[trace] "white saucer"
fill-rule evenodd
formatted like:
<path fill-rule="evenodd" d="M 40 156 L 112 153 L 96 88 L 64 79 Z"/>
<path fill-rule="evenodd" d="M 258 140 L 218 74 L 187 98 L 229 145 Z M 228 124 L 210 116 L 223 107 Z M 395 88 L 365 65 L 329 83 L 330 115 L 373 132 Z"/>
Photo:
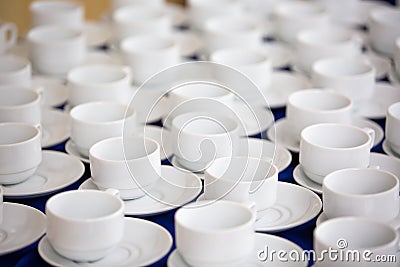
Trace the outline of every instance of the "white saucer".
<path fill-rule="evenodd" d="M 85 157 L 79 153 L 76 146 L 74 142 L 71 139 L 67 141 L 65 145 L 65 149 L 66 153 L 77 158 L 84 163 L 90 164 L 89 158 Z"/>
<path fill-rule="evenodd" d="M 184 172 L 189 172 L 197 176 L 199 179 L 204 180 L 204 172 L 193 172 L 189 170 L 183 166 L 179 163 L 176 157 L 172 157 L 171 164 L 176 168 Z"/>
<path fill-rule="evenodd" d="M 61 152 L 44 150 L 42 153 L 42 161 L 35 173 L 25 181 L 18 184 L 10 185 L 3 185 L 4 196 L 10 198 L 29 198 L 47 195 L 70 185 L 77 181 L 84 173 L 84 165 L 77 159 Z"/>
<path fill-rule="evenodd" d="M 262 49 L 266 52 L 272 63 L 272 67 L 275 68 L 282 68 L 290 65 L 293 57 L 293 52 L 289 46 L 283 43 L 277 42 L 267 42 L 262 44 Z"/>
<path fill-rule="evenodd" d="M 274 257 L 272 262 L 270 257 L 265 261 L 261 261 L 259 258 L 260 251 L 264 251 L 267 245 L 269 251 L 287 251 L 285 252 L 296 251 L 298 255 L 303 255 L 303 250 L 299 246 L 292 242 L 286 239 L 277 236 L 266 234 L 259 233 L 255 233 L 255 245 L 253 251 L 249 256 L 245 263 L 239 265 L 242 266 L 271 266 L 278 267 L 282 266 L 289 267 L 294 267 L 307 266 L 308 261 L 292 261 L 289 256 L 287 259 L 289 261 L 281 261 Z M 183 259 L 179 251 L 175 249 L 170 255 L 167 262 L 167 267 L 190 267 Z"/>
<path fill-rule="evenodd" d="M 40 211 L 29 206 L 15 203 L 3 202 L 3 220 L 0 224 L 0 256 L 19 250 L 33 243 L 41 237 L 45 233 L 46 227 L 46 216 Z"/>
<path fill-rule="evenodd" d="M 53 266 L 94 266 L 98 267 L 103 266 L 146 266 L 158 261 L 159 260 L 168 253 L 172 245 L 172 238 L 169 232 L 164 228 L 152 222 L 146 220 L 134 218 L 125 218 L 125 230 L 122 241 L 117 246 L 110 254 L 99 260 L 94 262 L 76 262 L 63 257 L 54 251 L 45 235 L 38 244 L 38 252 L 42 259 Z"/>
<path fill-rule="evenodd" d="M 284 107 L 286 104 L 287 97 L 292 93 L 299 90 L 304 89 L 311 88 L 311 83 L 307 77 L 299 73 L 294 73 L 286 71 L 274 71 L 271 76 L 271 85 L 267 88 L 263 90 L 263 94 L 264 94 L 269 104 L 270 108 L 275 108 Z"/>
<path fill-rule="evenodd" d="M 308 177 L 304 172 L 301 165 L 300 164 L 296 166 L 293 172 L 293 177 L 296 182 L 297 183 L 302 186 L 311 190 L 318 194 L 322 194 L 322 185 L 315 182 Z"/>
<path fill-rule="evenodd" d="M 370 155 L 370 166 L 379 166 L 380 169 L 390 172 L 395 175 L 395 176 L 400 177 L 400 158 L 397 158 L 383 154 L 374 152 L 373 151 Z"/>
<path fill-rule="evenodd" d="M 387 141 L 388 140 L 384 140 L 382 146 L 383 151 L 388 155 L 392 157 L 400 159 L 400 155 L 393 151 L 389 145 Z"/>
<path fill-rule="evenodd" d="M 316 217 L 322 209 L 322 203 L 318 195 L 308 189 L 294 184 L 282 182 L 278 182 L 277 201 L 272 207 L 257 212 L 257 216 L 258 218 L 255 224 L 255 230 L 261 232 L 275 232 L 287 230 L 303 224 Z"/>
<path fill-rule="evenodd" d="M 171 166 L 162 166 L 161 169 L 162 173 L 161 178 L 152 189 L 150 189 L 144 197 L 137 199 L 124 201 L 125 205 L 125 215 L 130 216 L 149 216 L 163 213 L 177 208 L 191 201 L 198 196 L 202 188 L 201 180 L 195 175 L 191 173 L 182 171 Z M 88 189 L 99 190 L 91 178 L 82 183 L 79 189 Z"/>
<path fill-rule="evenodd" d="M 110 39 L 112 37 L 112 33 L 110 27 L 107 23 L 103 22 L 90 21 L 86 21 L 83 26 L 83 32 L 86 38 L 86 45 L 89 47 L 93 47 L 103 45 L 107 43 Z"/>
<path fill-rule="evenodd" d="M 267 130 L 267 135 L 268 139 L 279 144 L 280 144 L 288 149 L 293 152 L 298 153 L 300 149 L 300 142 L 296 140 L 295 141 L 289 133 L 290 131 L 287 118 L 283 118 L 275 122 L 275 127 L 273 126 Z M 378 124 L 373 121 L 361 118 L 353 118 L 351 125 L 362 128 L 369 127 L 375 131 L 375 135 L 374 146 L 378 145 L 382 140 L 384 136 L 383 130 Z"/>
<path fill-rule="evenodd" d="M 60 143 L 68 139 L 70 135 L 70 119 L 69 115 L 61 111 L 55 109 L 45 108 L 42 111 L 42 147 L 45 148 L 51 147 Z"/>
<path fill-rule="evenodd" d="M 61 79 L 38 75 L 34 75 L 32 78 L 32 86 L 37 87 L 43 87 L 42 100 L 42 106 L 56 107 L 60 106 L 66 102 L 68 98 L 68 89 L 63 80 Z"/>
<path fill-rule="evenodd" d="M 387 109 L 391 104 L 395 103 L 400 101 L 400 92 L 399 88 L 397 88 L 385 82 L 378 82 L 375 86 L 374 92 L 370 98 L 356 102 L 354 104 L 355 113 L 360 116 L 369 118 L 374 119 L 380 119 L 385 118 Z"/>
<path fill-rule="evenodd" d="M 286 169 L 290 164 L 292 159 L 292 155 L 287 149 L 280 145 L 266 140 L 255 138 L 241 138 L 239 145 L 239 151 L 238 156 L 249 156 L 259 158 L 264 158 L 269 160 L 273 160 L 273 164 L 277 167 L 280 172 Z"/>

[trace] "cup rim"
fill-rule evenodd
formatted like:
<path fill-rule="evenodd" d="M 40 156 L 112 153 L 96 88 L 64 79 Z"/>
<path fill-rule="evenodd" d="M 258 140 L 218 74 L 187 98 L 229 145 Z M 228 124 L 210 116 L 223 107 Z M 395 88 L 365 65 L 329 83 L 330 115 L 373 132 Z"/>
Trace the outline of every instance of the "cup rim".
<path fill-rule="evenodd" d="M 300 31 L 296 36 L 296 40 L 298 44 L 303 44 L 308 46 L 317 47 L 321 47 L 322 45 L 325 47 L 329 47 L 346 45 L 353 42 L 354 36 L 354 34 L 350 31 L 346 29 L 338 27 L 333 26 L 329 26 L 329 28 L 327 29 L 311 29 Z M 325 42 L 322 44 L 316 42 L 309 37 L 313 36 L 312 37 L 316 36 L 320 37 L 322 33 L 323 34 L 326 33 L 326 30 L 333 31 L 336 33 L 345 34 L 347 34 L 349 38 L 346 40 L 342 40 L 339 42 Z"/>
<path fill-rule="evenodd" d="M 41 136 L 41 133 L 39 129 L 33 125 L 28 123 L 14 122 L 2 122 L 1 124 L 0 122 L 0 127 L 9 126 L 23 126 L 26 128 L 30 128 L 35 129 L 36 133 L 33 136 L 26 140 L 23 140 L 23 141 L 10 144 L 0 144 L 0 148 L 9 147 L 11 147 L 17 145 L 21 145 L 32 141 L 37 138 Z"/>
<path fill-rule="evenodd" d="M 211 61 L 221 64 L 227 65 L 231 65 L 231 67 L 248 67 L 259 66 L 262 64 L 271 64 L 271 60 L 267 53 L 264 51 L 258 48 L 253 47 L 247 48 L 243 48 L 231 47 L 229 48 L 222 48 L 215 51 L 211 53 L 210 58 Z M 221 56 L 228 58 L 234 58 L 232 57 L 239 54 L 243 54 L 241 55 L 250 54 L 258 56 L 260 60 L 256 62 L 247 63 L 243 64 L 239 63 L 229 63 L 223 62 L 226 60 L 221 60 Z"/>
<path fill-rule="evenodd" d="M 157 6 L 148 5 L 128 4 L 130 5 L 121 6 L 114 10 L 112 14 L 112 20 L 114 23 L 121 24 L 131 24 L 137 22 L 148 21 L 153 23 L 155 21 L 153 20 L 162 19 L 168 19 L 170 18 L 167 12 L 161 8 Z M 142 18 L 136 19 L 132 19 L 132 13 L 136 14 L 141 11 L 153 12 L 157 15 L 154 17 L 144 19 Z M 127 17 L 128 13 L 131 16 Z"/>
<path fill-rule="evenodd" d="M 82 30 L 70 26 L 59 24 L 44 24 L 35 27 L 28 31 L 27 36 L 26 36 L 28 41 L 32 43 L 39 44 L 47 44 L 51 43 L 56 44 L 65 44 L 66 41 L 73 41 L 80 40 L 80 39 L 84 40 L 84 34 Z M 73 33 L 73 35 L 66 40 L 65 39 L 61 40 L 41 40 L 43 39 L 37 36 L 39 33 L 44 34 L 42 33 L 50 30 L 61 31 L 67 31 L 71 33 Z"/>
<path fill-rule="evenodd" d="M 279 17 L 287 19 L 289 18 L 292 19 L 296 19 L 305 17 L 305 14 L 301 14 L 300 16 L 293 17 L 293 13 L 292 12 L 288 12 L 288 8 L 301 6 L 302 7 L 308 6 L 309 7 L 315 7 L 316 13 L 314 13 L 312 17 L 319 16 L 327 16 L 327 12 L 326 8 L 322 5 L 318 3 L 314 2 L 309 2 L 299 1 L 298 0 L 291 2 L 291 1 L 278 4 L 275 8 L 273 12 L 279 19 Z M 310 16 L 306 13 L 306 17 Z"/>
<path fill-rule="evenodd" d="M 41 0 L 37 0 L 35 1 L 34 1 L 30 4 L 29 9 L 31 13 L 37 13 L 42 15 L 47 13 L 50 10 L 41 9 L 45 6 L 52 5 L 50 6 L 58 5 L 63 4 L 61 5 L 67 6 L 73 8 L 73 11 L 79 10 L 83 8 L 82 4 L 79 2 L 74 0 L 62 1 L 57 1 Z"/>
<path fill-rule="evenodd" d="M 27 103 L 20 104 L 16 105 L 1 105 L 0 103 L 0 110 L 11 110 L 17 108 L 23 108 L 31 106 L 38 104 L 41 100 L 41 95 L 37 92 L 33 90 L 28 90 L 30 89 L 21 86 L 13 85 L 9 85 L 11 86 L 3 85 L 5 86 L 0 86 L 0 91 L 5 90 L 17 91 L 22 92 L 28 93 L 35 96 L 33 100 Z"/>
<path fill-rule="evenodd" d="M 369 16 L 372 23 L 375 23 L 379 25 L 386 26 L 399 26 L 392 23 L 389 23 L 381 17 L 382 14 L 385 15 L 389 13 L 392 14 L 398 14 L 399 18 L 400 16 L 400 10 L 399 10 L 386 6 L 387 7 L 382 7 L 376 8 L 370 11 Z"/>
<path fill-rule="evenodd" d="M 31 68 L 31 63 L 28 59 L 17 55 L 11 54 L 2 54 L 4 55 L 0 55 L 0 61 L 5 59 L 7 60 L 11 60 L 22 64 L 22 67 L 18 69 L 10 71 L 4 72 L 0 72 L 0 77 L 3 76 L 8 76 L 17 75 L 21 73 L 22 72 L 26 71 L 26 68 Z M 31 76 L 31 73 L 28 74 Z"/>
<path fill-rule="evenodd" d="M 123 67 L 123 66 L 118 65 L 102 64 L 86 64 L 88 65 L 84 65 L 78 66 L 68 71 L 67 76 L 67 81 L 70 83 L 86 86 L 87 85 L 93 85 L 97 87 L 100 87 L 114 85 L 119 83 L 123 83 L 130 79 L 130 74 L 125 71 Z M 110 70 L 110 69 L 117 70 L 121 72 L 122 76 L 120 79 L 108 82 L 90 82 L 84 81 L 79 77 L 77 76 L 81 75 L 82 71 L 93 70 L 93 69 L 97 69 L 99 68 L 103 70 L 103 71 Z"/>
<path fill-rule="evenodd" d="M 123 38 L 121 42 L 120 43 L 120 47 L 121 51 L 126 53 L 129 54 L 133 52 L 140 52 L 144 53 L 149 52 L 153 53 L 158 51 L 162 51 L 175 50 L 178 52 L 179 48 L 177 42 L 172 36 L 164 35 L 139 34 L 141 35 L 130 36 Z M 148 49 L 143 50 L 139 49 L 136 47 L 132 48 L 131 43 L 137 41 L 147 41 L 149 40 L 152 42 L 157 41 L 157 43 L 160 41 L 164 41 L 169 42 L 168 46 L 161 49 L 153 50 L 146 50 Z"/>
<path fill-rule="evenodd" d="M 327 58 L 323 58 L 316 61 L 312 64 L 311 68 L 311 72 L 317 75 L 327 78 L 336 78 L 348 80 L 352 80 L 369 76 L 371 76 L 375 77 L 375 72 L 376 72 L 373 66 L 364 61 L 360 58 L 355 58 L 333 57 L 329 57 Z M 339 75 L 328 73 L 325 71 L 321 70 L 321 65 L 323 66 L 330 63 L 336 63 L 339 62 L 351 62 L 363 65 L 367 67 L 368 69 L 367 71 L 360 73 L 348 75 L 339 74 Z"/>
<path fill-rule="evenodd" d="M 387 193 L 396 189 L 396 187 L 399 188 L 399 181 L 396 176 L 389 172 L 384 170 L 371 168 L 348 168 L 344 169 L 338 170 L 328 174 L 324 179 L 323 186 L 323 191 L 327 190 L 332 193 L 339 196 L 355 198 L 356 199 L 361 199 L 373 197 L 378 197 L 387 194 Z M 334 189 L 326 183 L 331 179 L 334 180 L 333 176 L 339 174 L 337 173 L 342 173 L 350 171 L 358 171 L 356 170 L 364 171 L 368 170 L 372 172 L 378 172 L 382 174 L 382 173 L 392 178 L 395 182 L 394 186 L 386 190 L 379 192 L 376 193 L 360 194 L 344 193 Z"/>

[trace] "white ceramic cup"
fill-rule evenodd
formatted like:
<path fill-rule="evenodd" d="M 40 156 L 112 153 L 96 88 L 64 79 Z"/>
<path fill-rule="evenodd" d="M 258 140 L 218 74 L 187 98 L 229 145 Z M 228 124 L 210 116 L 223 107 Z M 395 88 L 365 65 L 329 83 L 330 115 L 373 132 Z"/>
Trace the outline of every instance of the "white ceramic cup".
<path fill-rule="evenodd" d="M 140 35 L 123 39 L 121 43 L 121 49 L 125 64 L 131 67 L 132 71 L 132 79 L 136 84 L 140 85 L 152 76 L 165 69 L 181 63 L 179 46 L 172 37 L 157 35 Z"/>
<path fill-rule="evenodd" d="M 71 139 L 76 146 L 80 154 L 86 157 L 89 157 L 89 149 L 96 143 L 102 140 L 112 137 L 122 136 L 123 132 L 132 134 L 136 132 L 136 111 L 128 107 L 127 105 L 115 102 L 88 102 L 74 107 L 70 112 L 71 119 Z"/>
<path fill-rule="evenodd" d="M 183 167 L 196 172 L 204 171 L 216 158 L 233 156 L 237 154 L 239 150 L 239 127 L 238 122 L 225 116 L 221 115 L 193 112 L 189 112 L 175 117 L 172 122 L 171 139 L 174 155 L 179 163 Z"/>
<path fill-rule="evenodd" d="M 46 207 L 47 225 L 46 236 L 54 250 L 62 256 L 74 261 L 83 262 L 99 260 L 105 256 L 122 240 L 124 232 L 124 204 L 120 198 L 108 192 L 97 191 L 93 190 L 73 190 L 57 194 L 49 199 L 46 203 Z"/>
<path fill-rule="evenodd" d="M 373 145 L 375 132 L 369 128 L 362 129 L 354 126 L 334 123 L 322 123 L 309 126 L 302 131 L 301 135 L 299 161 L 306 175 L 315 182 L 322 184 L 324 177 L 334 171 L 346 168 L 363 168 L 369 166 L 370 150 Z"/>
<path fill-rule="evenodd" d="M 271 79 L 272 67 L 271 60 L 267 53 L 260 48 L 228 48 L 218 50 L 211 54 L 210 60 L 217 63 L 223 64 L 236 69 L 249 77 L 252 82 L 257 85 L 260 90 L 270 87 Z"/>
<path fill-rule="evenodd" d="M 28 123 L 33 125 L 40 128 L 41 120 L 41 93 L 37 91 L 27 88 L 16 86 L 0 86 L 0 122 L 17 122 Z"/>
<path fill-rule="evenodd" d="M 387 111 L 385 131 L 386 135 L 386 139 L 389 145 L 393 151 L 400 155 L 400 102 L 398 102 L 393 104 L 389 107 Z"/>
<path fill-rule="evenodd" d="M 276 167 L 267 160 L 249 157 L 226 157 L 217 159 L 205 170 L 204 181 L 204 199 L 210 200 L 219 199 L 234 201 L 245 204 L 251 202 L 255 203 L 256 210 L 263 210 L 273 205 L 276 201 L 278 177 L 278 171 Z"/>
<path fill-rule="evenodd" d="M 200 31 L 204 30 L 205 25 L 204 25 L 207 20 L 214 17 L 229 16 L 235 16 L 243 14 L 243 2 L 238 0 L 187 0 L 189 19 L 191 27 L 195 30 Z"/>
<path fill-rule="evenodd" d="M 296 64 L 304 71 L 308 74 L 311 74 L 312 64 L 316 61 L 323 58 L 338 57 L 342 57 L 349 58 L 359 56 L 361 52 L 362 45 L 361 41 L 354 33 L 347 29 L 335 27 L 328 27 L 323 29 L 315 29 L 302 31 L 297 34 L 295 43 L 297 55 Z"/>
<path fill-rule="evenodd" d="M 57 24 L 72 27 L 79 29 L 83 28 L 84 18 L 84 7 L 81 3 L 69 0 L 58 1 L 40 0 L 31 3 L 29 9 L 31 16 L 31 21 L 32 27 L 36 27 L 42 25 L 53 24 Z"/>
<path fill-rule="evenodd" d="M 159 180 L 161 173 L 160 146 L 157 142 L 152 139 L 146 138 L 142 136 L 126 135 L 127 136 L 108 138 L 97 143 L 90 148 L 89 155 L 92 178 L 94 182 L 100 189 L 104 190 L 109 188 L 113 188 L 119 190 L 122 199 L 135 199 L 144 196 L 148 190 L 152 188 L 155 183 Z"/>
<path fill-rule="evenodd" d="M 394 59 L 395 70 L 397 74 L 398 77 L 400 77 L 400 37 L 396 39 L 395 44 L 394 52 L 394 56 L 393 61 Z"/>
<path fill-rule="evenodd" d="M 34 174 L 38 166 L 42 162 L 41 137 L 40 130 L 36 127 L 30 124 L 16 123 L 6 122 L 8 123 L 0 123 L 0 130 L 1 134 L 0 139 L 0 184 L 15 184 L 24 181 Z"/>
<path fill-rule="evenodd" d="M 260 46 L 262 42 L 262 30 L 261 25 L 258 21 L 251 17 L 240 15 L 242 16 L 232 16 L 214 17 L 204 22 L 204 29 L 203 36 L 204 40 L 205 52 L 209 54 L 217 50 L 225 48 L 254 47 Z"/>
<path fill-rule="evenodd" d="M 0 226 L 3 220 L 3 203 L 4 205 L 3 198 L 3 188 L 0 184 Z"/>
<path fill-rule="evenodd" d="M 356 101 L 370 97 L 373 93 L 375 84 L 375 70 L 373 66 L 361 58 L 360 57 L 352 58 L 326 58 L 318 60 L 312 65 L 312 82 L 314 86 L 324 88 L 330 88 L 346 96 L 352 100 Z"/>
<path fill-rule="evenodd" d="M 286 116 L 290 130 L 288 133 L 292 138 L 298 142 L 300 142 L 300 135 L 302 130 L 308 126 L 320 123 L 341 123 L 346 124 L 350 123 L 353 105 L 351 100 L 345 96 L 338 93 L 319 89 L 308 89 L 306 90 L 301 90 L 293 93 L 288 97 L 286 107 Z"/>
<path fill-rule="evenodd" d="M 144 5 L 159 6 L 163 6 L 164 2 L 163 0 L 112 0 L 111 2 L 111 6 L 112 10 L 115 10 L 121 7 L 132 5 Z"/>
<path fill-rule="evenodd" d="M 18 37 L 18 33 L 17 26 L 13 23 L 8 22 L 0 21 L 0 54 L 4 53 L 6 51 L 10 48 L 15 45 Z"/>
<path fill-rule="evenodd" d="M 380 8 L 374 9 L 370 12 L 369 17 L 369 35 L 372 46 L 375 50 L 386 55 L 386 56 L 393 57 L 395 49 L 395 41 L 400 35 L 399 20 L 400 22 L 400 10 L 395 8 L 384 7 L 386 8 Z"/>
<path fill-rule="evenodd" d="M 327 26 L 329 22 L 329 16 L 326 10 L 323 6 L 316 2 L 298 1 L 284 1 L 276 6 L 273 12 L 275 20 L 276 32 L 279 38 L 287 43 L 294 44 L 296 39 L 296 35 L 303 30 L 314 29 L 322 28 Z"/>
<path fill-rule="evenodd" d="M 0 55 L 0 85 L 8 85 L 27 86 L 31 86 L 31 63 L 25 58 L 17 56 L 10 54 Z"/>
<path fill-rule="evenodd" d="M 124 6 L 114 11 L 112 15 L 112 20 L 116 42 L 120 43 L 124 38 L 146 34 L 166 34 L 172 32 L 172 24 L 171 19 L 167 12 L 158 6 L 148 5 L 127 5 L 129 6 Z"/>
<path fill-rule="evenodd" d="M 316 255 L 321 256 L 324 251 L 329 251 L 336 250 L 336 254 L 332 253 L 331 255 L 344 255 L 341 259 L 331 257 L 325 252 L 323 259 L 315 263 L 317 267 L 328 267 L 339 266 L 343 267 L 388 266 L 397 266 L 398 262 L 377 262 L 375 256 L 383 256 L 396 255 L 399 250 L 399 236 L 396 230 L 389 225 L 378 221 L 366 218 L 352 217 L 344 217 L 342 218 L 337 218 L 321 223 L 314 231 L 314 248 Z"/>
<path fill-rule="evenodd" d="M 243 205 L 232 201 L 219 200 L 210 204 L 208 201 L 191 204 L 185 206 L 179 209 L 175 215 L 175 228 L 176 246 L 183 258 L 190 266 L 207 267 L 216 267 L 239 266 L 245 261 L 254 248 L 255 237 L 253 227 L 255 219 L 255 215 L 250 209 Z"/>
<path fill-rule="evenodd" d="M 29 56 L 32 63 L 33 69 L 42 74 L 50 75 L 63 76 L 71 69 L 79 65 L 84 61 L 86 52 L 85 37 L 82 31 L 62 25 L 44 25 L 33 28 L 28 32 L 27 37 L 29 48 Z"/>
<path fill-rule="evenodd" d="M 365 217 L 382 221 L 388 222 L 398 216 L 399 212 L 399 182 L 397 177 L 390 173 L 385 171 L 373 168 L 363 168 L 361 169 L 345 169 L 336 171 L 329 174 L 324 178 L 323 185 L 323 206 L 324 214 L 330 219 L 338 217 L 350 216 Z"/>
<path fill-rule="evenodd" d="M 72 108 L 73 107 L 83 103 L 97 101 L 115 101 L 127 104 L 131 99 L 133 91 L 131 87 L 131 73 L 129 68 L 123 66 L 102 64 L 94 64 L 90 65 L 80 66 L 73 69 L 68 73 L 67 79 L 68 83 L 67 84 L 69 92 L 69 97 L 68 101 Z"/>

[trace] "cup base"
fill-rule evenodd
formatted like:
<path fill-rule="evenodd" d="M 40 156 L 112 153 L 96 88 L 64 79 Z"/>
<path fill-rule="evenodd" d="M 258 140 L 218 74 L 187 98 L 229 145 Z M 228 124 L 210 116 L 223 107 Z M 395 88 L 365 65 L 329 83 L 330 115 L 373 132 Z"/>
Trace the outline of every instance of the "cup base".
<path fill-rule="evenodd" d="M 302 167 L 305 174 L 308 178 L 316 183 L 320 184 L 321 186 L 323 182 L 323 181 L 325 177 L 325 176 L 315 174 L 309 171 L 303 166 Z"/>
<path fill-rule="evenodd" d="M 21 172 L 15 173 L 4 174 L 0 174 L 0 184 L 7 185 L 11 185 L 20 183 L 25 181 L 26 180 L 35 173 L 38 167 L 35 167 Z"/>
<path fill-rule="evenodd" d="M 399 144 L 395 144 L 389 141 L 388 140 L 389 145 L 393 152 L 394 152 L 398 155 L 400 155 L 400 146 Z"/>

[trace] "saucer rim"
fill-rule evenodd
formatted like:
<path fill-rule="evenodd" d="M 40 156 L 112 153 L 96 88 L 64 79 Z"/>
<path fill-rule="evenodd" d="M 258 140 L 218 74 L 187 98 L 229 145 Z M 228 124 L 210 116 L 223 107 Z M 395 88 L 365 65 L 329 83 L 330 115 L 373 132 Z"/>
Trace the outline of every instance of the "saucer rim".
<path fill-rule="evenodd" d="M 44 131 L 48 133 L 50 136 L 47 141 L 48 142 L 43 142 L 43 138 L 42 137 L 42 142 L 41 144 L 42 148 L 50 148 L 52 147 L 60 144 L 67 140 L 70 136 L 70 120 L 68 115 L 62 111 L 56 109 L 51 107 L 42 107 L 42 126 Z M 44 125 L 46 124 L 43 119 L 46 116 L 43 116 L 44 112 L 45 113 L 49 116 L 51 116 L 56 119 L 55 125 L 57 123 L 56 128 L 57 126 L 61 129 L 63 129 L 63 135 L 56 135 L 58 136 L 51 135 L 51 131 L 47 130 L 50 128 Z M 63 126 L 64 127 L 59 127 L 59 126 Z M 54 128 L 54 126 L 51 127 L 52 128 Z"/>
<path fill-rule="evenodd" d="M 67 154 L 63 152 L 50 150 L 42 150 L 42 158 L 44 159 L 46 154 L 49 158 L 48 162 L 54 160 L 54 158 L 52 155 L 56 155 L 55 157 L 63 157 L 67 160 L 74 161 L 75 168 L 77 169 L 79 164 L 79 171 L 76 177 L 69 177 L 68 179 L 64 178 L 67 177 L 64 175 L 63 183 L 57 185 L 57 186 L 45 189 L 40 189 L 35 191 L 25 192 L 24 193 L 18 192 L 16 193 L 8 192 L 3 185 L 3 194 L 5 198 L 14 199 L 24 199 L 35 198 L 45 196 L 61 190 L 71 185 L 79 180 L 85 172 L 85 168 L 82 162 L 78 160 L 74 157 Z M 35 175 L 39 170 L 43 162 L 43 159 L 42 162 L 39 166 L 37 172 L 36 170 Z M 64 173 L 63 171 L 59 173 Z"/>
<path fill-rule="evenodd" d="M 90 164 L 90 162 L 88 158 L 84 158 L 83 156 L 78 153 L 74 153 L 74 151 L 78 152 L 73 148 L 71 147 L 76 146 L 74 142 L 70 139 L 66 142 L 65 146 L 65 150 L 68 155 L 78 158 L 81 162 L 88 164 Z"/>
<path fill-rule="evenodd" d="M 37 209 L 33 207 L 26 205 L 18 203 L 8 202 L 4 202 L 3 205 L 3 209 L 7 208 L 5 207 L 12 208 L 16 209 L 15 208 L 27 211 L 28 210 L 32 211 L 31 216 L 37 216 L 38 220 L 40 216 L 42 229 L 34 229 L 39 231 L 33 234 L 29 240 L 26 240 L 24 244 L 21 244 L 17 246 L 12 247 L 2 251 L 0 251 L 0 256 L 6 255 L 24 248 L 32 244 L 38 240 L 45 234 L 46 230 L 46 216 L 44 213 Z M 28 228 L 29 232 L 32 233 L 32 228 Z M 0 223 L 0 227 L 4 224 Z"/>
<path fill-rule="evenodd" d="M 135 265 L 146 266 L 155 263 L 161 259 L 170 252 L 173 244 L 173 240 L 172 236 L 167 229 L 160 225 L 156 223 L 143 219 L 138 218 L 124 217 L 125 225 L 132 224 L 132 229 L 134 224 L 138 225 L 139 224 L 146 224 L 154 228 L 154 231 L 157 231 L 159 235 L 162 232 L 168 239 L 168 244 L 162 244 L 165 245 L 162 253 L 158 255 L 148 259 L 143 262 L 135 263 Z M 36 250 L 39 254 L 41 259 L 47 263 L 54 266 L 58 266 L 62 267 L 63 265 L 57 263 L 51 260 L 47 257 L 48 253 L 43 252 L 43 243 L 48 241 L 46 233 L 40 240 Z M 47 243 L 52 250 L 52 252 L 56 253 L 59 257 L 63 257 L 68 261 L 74 262 L 70 260 L 60 255 L 51 247 L 50 243 Z M 131 266 L 132 263 L 125 263 L 120 266 Z M 131 239 L 125 240 L 122 241 L 132 241 Z M 125 233 L 124 236 L 125 239 Z"/>
<path fill-rule="evenodd" d="M 388 143 L 386 139 L 384 139 L 382 143 L 382 149 L 384 153 L 388 156 L 392 157 L 396 159 L 400 159 L 400 156 L 395 152 L 394 152 Z"/>
<path fill-rule="evenodd" d="M 293 177 L 295 181 L 298 185 L 308 189 L 319 195 L 322 195 L 322 187 L 323 186 L 318 184 L 306 176 L 300 163 L 294 168 L 293 173 Z M 318 187 L 312 187 L 308 185 L 307 185 L 303 182 L 305 179 L 310 182 L 311 182 L 316 185 L 318 185 Z M 294 174 L 299 172 L 301 171 L 304 175 L 304 178 L 300 178 L 300 176 Z M 321 189 L 319 189 L 320 187 Z"/>

